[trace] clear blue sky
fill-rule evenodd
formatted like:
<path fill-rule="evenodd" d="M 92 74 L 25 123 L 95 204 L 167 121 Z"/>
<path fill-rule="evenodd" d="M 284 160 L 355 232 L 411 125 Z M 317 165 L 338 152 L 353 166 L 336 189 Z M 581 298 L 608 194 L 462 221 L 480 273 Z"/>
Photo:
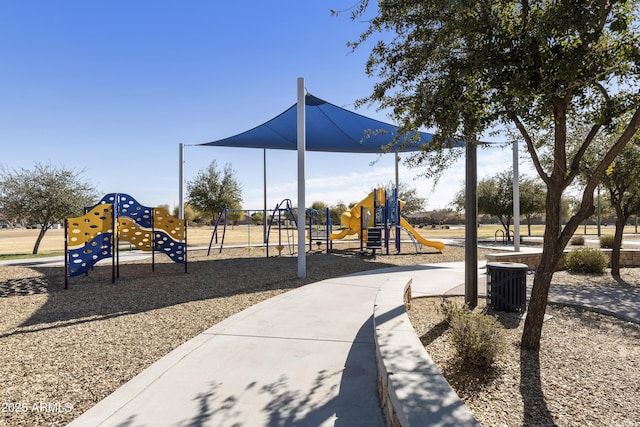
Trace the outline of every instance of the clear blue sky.
<path fill-rule="evenodd" d="M 185 143 L 185 176 L 188 181 L 215 159 L 220 168 L 230 162 L 243 188 L 243 206 L 248 209 L 263 208 L 262 150 L 192 146 L 234 135 L 272 118 L 296 102 L 296 79 L 303 76 L 309 92 L 332 103 L 353 110 L 354 100 L 369 95 L 375 81 L 365 75 L 366 48 L 352 53 L 345 43 L 356 39 L 367 25 L 349 20 L 349 12 L 333 18 L 329 9 L 348 9 L 355 1 L 298 0 L 226 2 L 198 0 L 146 1 L 24 0 L 0 2 L 0 164 L 10 169 L 32 168 L 36 161 L 79 170 L 103 194 L 113 192 L 129 193 L 146 206 L 178 203 L 178 143 Z M 306 153 L 306 205 L 318 200 L 330 203 L 360 201 L 374 186 L 394 180 L 394 156 L 386 155 L 373 165 L 377 155 Z M 267 152 L 268 208 L 288 197 L 296 204 L 296 152 L 271 150 Z M 434 193 L 431 181 L 413 179 L 420 171 L 401 168 L 399 177 L 428 200 L 427 209 L 445 208 L 464 181 L 464 165 L 461 161 L 445 175 Z M 493 149 L 479 152 L 479 178 L 507 169 L 511 161 L 511 150 Z M 356 112 L 389 122 L 384 112 L 362 108 Z"/>

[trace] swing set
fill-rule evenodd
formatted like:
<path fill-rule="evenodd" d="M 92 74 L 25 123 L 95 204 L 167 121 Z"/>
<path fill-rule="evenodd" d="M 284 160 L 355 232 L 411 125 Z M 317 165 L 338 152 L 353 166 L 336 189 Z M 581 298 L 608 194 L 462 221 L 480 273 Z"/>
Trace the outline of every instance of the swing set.
<path fill-rule="evenodd" d="M 280 256 L 285 249 L 288 249 L 289 255 L 293 256 L 296 253 L 295 248 L 295 233 L 297 229 L 297 222 L 296 209 L 292 208 L 292 203 L 290 199 L 285 199 L 278 203 L 275 207 L 264 220 L 266 225 L 264 233 L 263 245 L 266 250 L 266 255 L 268 258 L 270 246 L 274 246 Z M 306 212 L 308 219 L 309 229 L 307 237 L 309 240 L 309 250 L 312 250 L 314 241 L 318 247 L 324 241 L 329 249 L 331 248 L 331 242 L 329 238 L 331 230 L 331 221 L 328 208 L 326 211 L 327 224 L 325 230 L 320 229 L 320 211 L 312 209 L 307 209 Z M 217 244 L 220 237 L 219 253 L 221 253 L 224 245 L 226 231 L 230 213 L 239 211 L 229 210 L 225 205 L 216 219 L 209 245 L 207 256 L 209 256 L 215 240 Z M 269 244 L 272 229 L 278 228 L 277 244 L 273 245 Z M 248 228 L 248 246 L 251 247 L 250 232 L 250 225 Z M 250 213 L 252 211 L 241 211 Z M 218 235 L 221 230 L 221 236 Z"/>

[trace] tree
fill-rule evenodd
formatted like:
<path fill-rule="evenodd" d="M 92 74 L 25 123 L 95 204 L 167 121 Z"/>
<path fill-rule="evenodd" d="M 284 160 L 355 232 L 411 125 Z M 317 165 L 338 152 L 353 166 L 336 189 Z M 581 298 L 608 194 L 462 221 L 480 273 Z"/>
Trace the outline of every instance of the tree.
<path fill-rule="evenodd" d="M 335 205 L 330 207 L 330 215 L 332 223 L 335 226 L 340 226 L 341 224 L 341 214 L 349 209 L 343 202 L 340 202 Z"/>
<path fill-rule="evenodd" d="M 551 278 L 563 251 L 579 224 L 594 212 L 593 192 L 608 167 L 640 128 L 640 37 L 637 26 L 637 0 L 585 2 L 531 2 L 527 0 L 461 1 L 388 0 L 379 2 L 374 18 L 368 19 L 368 28 L 352 46 L 356 49 L 379 32 L 386 33 L 373 47 L 366 68 L 367 74 L 380 77 L 371 95 L 358 103 L 379 103 L 379 107 L 391 109 L 394 120 L 400 124 L 400 137 L 411 137 L 411 132 L 423 127 L 436 129 L 434 141 L 426 152 L 416 154 L 408 164 L 415 166 L 429 165 L 429 171 L 436 174 L 455 158 L 445 150 L 461 139 L 474 146 L 479 135 L 501 124 L 513 125 L 524 140 L 535 169 L 546 186 L 546 222 L 543 252 L 536 272 L 521 343 L 524 348 L 539 349 Z M 581 190 L 581 205 L 564 226 L 560 225 L 561 200 L 565 189 L 575 181 L 585 152 L 599 132 L 610 131 L 615 134 L 612 143 Z M 572 121 L 590 124 L 588 132 L 582 135 L 577 151 L 568 151 L 567 124 Z M 360 0 L 352 14 L 352 19 L 360 19 L 368 8 L 369 0 Z M 546 151 L 554 161 L 546 169 L 540 160 Z"/>
<path fill-rule="evenodd" d="M 528 234 L 531 237 L 531 225 L 533 216 L 539 214 L 543 214 L 546 208 L 545 199 L 545 193 L 546 189 L 543 183 L 536 179 L 527 177 L 524 177 L 519 184 L 520 200 L 520 212 L 525 218 L 527 224 Z"/>
<path fill-rule="evenodd" d="M 478 182 L 477 191 L 477 200 L 478 212 L 491 215 L 497 217 L 505 230 L 507 241 L 511 241 L 510 229 L 510 225 L 513 218 L 513 174 L 511 170 L 507 170 L 500 173 L 491 178 L 482 180 Z"/>
<path fill-rule="evenodd" d="M 200 214 L 200 213 L 196 211 L 192 205 L 188 203 L 184 203 L 183 209 L 183 213 L 184 219 L 188 222 L 194 222 L 196 219 Z M 177 205 L 173 210 L 173 216 L 178 217 L 179 215 L 179 208 Z"/>
<path fill-rule="evenodd" d="M 234 228 L 235 224 L 236 224 L 241 221 L 245 218 L 245 214 L 243 211 L 239 210 L 230 210 L 227 212 L 227 216 L 231 222 L 232 229 Z"/>
<path fill-rule="evenodd" d="M 615 160 L 605 174 L 602 181 L 603 185 L 607 188 L 609 196 L 609 201 L 615 210 L 616 216 L 614 242 L 611 257 L 611 273 L 613 277 L 620 277 L 620 255 L 625 225 L 632 214 L 640 209 L 640 148 L 639 141 L 633 144 L 629 144 Z"/>
<path fill-rule="evenodd" d="M 318 212 L 316 212 L 317 217 L 317 221 L 322 224 L 327 222 L 326 221 L 326 210 L 327 206 L 324 202 L 320 201 L 314 201 L 311 206 L 311 210 L 312 209 Z"/>
<path fill-rule="evenodd" d="M 608 194 L 608 198 L 615 215 L 615 229 L 613 247 L 611 258 L 611 273 L 613 277 L 620 277 L 620 253 L 623 239 L 624 227 L 629 219 L 640 207 L 640 137 L 636 136 L 623 150 L 615 160 L 607 169 L 601 181 Z M 610 135 L 600 135 L 595 141 L 593 145 L 585 154 L 585 161 L 579 177 L 582 182 L 588 180 L 597 164 L 603 152 L 612 143 Z"/>
<path fill-rule="evenodd" d="M 8 170 L 4 168 L 0 169 L 0 209 L 5 217 L 18 219 L 39 226 L 40 231 L 33 248 L 33 254 L 37 254 L 42 240 L 46 233 L 54 223 L 62 222 L 66 218 L 84 215 L 84 208 L 93 204 L 97 197 L 96 189 L 90 184 L 82 179 L 81 173 L 73 170 L 46 164 L 36 163 L 34 169 Z"/>
<path fill-rule="evenodd" d="M 251 220 L 253 224 L 261 225 L 263 222 L 263 212 L 255 212 L 251 214 Z"/>
<path fill-rule="evenodd" d="M 402 181 L 398 183 L 398 199 L 402 200 L 404 203 L 402 210 L 402 214 L 409 214 L 423 210 L 426 204 L 426 199 L 418 196 L 417 189 L 409 187 L 407 184 Z M 388 198 L 395 187 L 394 183 L 389 182 L 386 186 L 383 187 Z"/>
<path fill-rule="evenodd" d="M 206 169 L 199 171 L 195 178 L 191 181 L 187 182 L 187 202 L 196 209 L 209 217 L 213 221 L 225 206 L 229 209 L 241 209 L 242 193 L 241 186 L 235 178 L 235 173 L 230 164 L 226 164 L 222 172 L 217 169 L 217 164 L 214 159 Z"/>
<path fill-rule="evenodd" d="M 478 182 L 477 199 L 479 213 L 497 217 L 504 229 L 508 241 L 511 240 L 510 226 L 513 218 L 513 172 L 511 168 L 490 178 L 485 178 Z M 520 213 L 527 219 L 528 229 L 528 234 L 531 235 L 531 220 L 533 215 L 543 213 L 545 209 L 544 190 L 544 185 L 532 178 L 520 177 Z M 465 203 L 465 189 L 464 184 L 453 199 L 452 205 L 460 211 L 464 209 Z"/>
<path fill-rule="evenodd" d="M 477 191 L 477 204 L 479 213 L 497 217 L 504 229 L 508 241 L 510 241 L 510 226 L 513 216 L 513 185 L 512 172 L 508 170 L 489 178 L 484 178 L 478 182 Z M 465 202 L 465 186 L 463 185 L 454 198 L 452 203 L 458 211 L 464 210 Z"/>

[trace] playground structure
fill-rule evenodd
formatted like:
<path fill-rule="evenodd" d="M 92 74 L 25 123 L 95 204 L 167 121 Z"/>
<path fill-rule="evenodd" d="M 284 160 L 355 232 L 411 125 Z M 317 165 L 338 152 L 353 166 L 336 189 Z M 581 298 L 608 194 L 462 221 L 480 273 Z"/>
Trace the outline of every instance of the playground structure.
<path fill-rule="evenodd" d="M 164 208 L 143 206 L 127 193 L 111 193 L 106 195 L 94 206 L 86 209 L 84 216 L 65 219 L 65 289 L 68 289 L 68 278 L 89 272 L 98 261 L 112 257 L 112 283 L 119 274 L 119 244 L 126 241 L 141 251 L 152 252 L 152 271 L 155 270 L 155 252 L 160 252 L 170 257 L 174 262 L 183 264 L 187 273 L 187 229 L 185 221 L 171 216 Z"/>
<path fill-rule="evenodd" d="M 278 228 L 278 244 L 275 246 L 280 254 L 285 247 L 282 238 L 282 230 L 285 229 L 290 254 L 293 254 L 293 244 L 294 234 L 290 227 L 282 227 L 287 223 L 297 225 L 296 217 L 292 207 L 290 199 L 285 199 L 278 204 L 271 214 L 261 220 L 265 225 L 262 242 L 259 246 L 265 246 L 268 255 L 269 248 L 269 237 L 271 229 L 275 222 Z M 236 210 L 228 209 L 226 204 L 217 216 L 209 244 L 207 256 L 210 255 L 214 240 L 219 243 L 218 252 L 221 253 L 224 245 L 227 227 L 229 219 L 229 215 L 233 213 L 242 213 L 246 215 L 247 219 L 247 247 L 256 246 L 251 244 L 251 210 Z M 222 231 L 220 236 L 219 231 Z"/>
<path fill-rule="evenodd" d="M 319 248 L 324 242 L 327 251 L 333 250 L 333 242 L 354 235 L 359 235 L 360 251 L 364 251 L 366 242 L 366 249 L 385 249 L 389 255 L 389 246 L 393 229 L 396 250 L 400 252 L 402 231 L 407 233 L 417 252 L 421 251 L 421 246 L 429 246 L 441 251 L 446 247 L 442 242 L 427 240 L 400 215 L 404 202 L 398 199 L 396 190 L 390 191 L 390 197 L 386 198 L 385 189 L 374 189 L 364 200 L 341 214 L 341 223 L 344 228 L 338 232 L 332 233 L 332 223 L 329 208 L 324 211 L 306 209 L 306 225 L 308 229 L 306 238 L 309 242 L 309 251 L 313 250 L 314 242 Z M 292 207 L 291 199 L 283 199 L 265 218 L 264 238 L 262 244 L 253 246 L 265 247 L 268 258 L 270 246 L 275 248 L 280 256 L 287 247 L 291 256 L 295 254 L 295 233 L 297 229 L 297 209 Z M 214 238 L 218 239 L 218 230 L 223 229 L 218 252 L 222 253 L 227 225 L 228 212 L 235 212 L 224 207 L 216 219 L 207 255 L 211 252 Z M 277 244 L 270 243 L 271 230 L 277 227 L 278 232 Z M 249 238 L 248 246 L 252 246 Z M 320 219 L 324 215 L 324 222 Z M 284 232 L 286 240 L 282 237 Z"/>
<path fill-rule="evenodd" d="M 395 228 L 395 250 L 400 251 L 401 246 L 400 231 L 405 230 L 416 247 L 418 253 L 418 245 L 433 247 L 439 251 L 443 250 L 445 246 L 442 242 L 428 240 L 423 237 L 401 216 L 401 210 L 405 203 L 397 198 L 397 188 L 391 192 L 391 197 L 386 198 L 385 189 L 379 188 L 373 190 L 368 196 L 349 210 L 342 213 L 341 218 L 341 223 L 345 228 L 339 232 L 331 233 L 329 237 L 332 241 L 342 239 L 349 235 L 359 234 L 361 252 L 366 244 L 366 248 L 374 250 L 385 248 L 387 255 L 389 251 L 390 229 Z"/>
<path fill-rule="evenodd" d="M 224 206 L 216 219 L 209 244 L 207 256 L 209 256 L 215 239 L 216 243 L 220 243 L 218 249 L 221 254 L 225 241 L 225 237 L 230 213 L 242 213 L 246 216 L 248 241 L 247 242 L 247 247 L 258 246 L 266 248 L 266 255 L 268 258 L 270 246 L 275 248 L 280 256 L 286 247 L 289 249 L 289 254 L 293 255 L 295 251 L 295 233 L 297 225 L 296 209 L 292 208 L 292 203 L 290 199 L 283 199 L 263 220 L 264 226 L 264 230 L 262 242 L 259 245 L 251 244 L 251 212 L 262 212 L 264 211 L 241 210 L 231 210 Z M 318 218 L 318 211 L 311 209 L 306 209 L 309 223 L 309 235 L 306 236 L 310 241 L 310 251 L 312 247 L 311 243 L 314 239 L 316 242 L 321 239 L 328 240 L 328 235 L 325 230 L 325 236 L 319 236 L 316 230 L 313 229 L 314 223 L 314 218 Z M 277 228 L 277 244 L 269 244 L 272 229 Z M 284 232 L 286 241 L 282 238 Z"/>
<path fill-rule="evenodd" d="M 265 236 L 266 256 L 269 257 L 269 235 L 274 222 L 275 220 L 277 222 L 278 230 L 278 243 L 275 247 L 279 255 L 280 255 L 285 247 L 283 244 L 282 237 L 283 215 L 284 213 L 284 221 L 288 221 L 289 224 L 293 223 L 297 229 L 297 223 L 296 216 L 293 210 L 291 200 L 289 199 L 284 199 L 283 201 L 277 204 L 271 215 Z M 293 231 L 288 225 L 285 229 L 287 241 L 287 245 L 290 255 L 294 255 L 295 237 Z"/>
<path fill-rule="evenodd" d="M 285 249 L 288 249 L 289 255 L 294 255 L 296 251 L 295 233 L 297 232 L 297 208 L 293 208 L 291 199 L 284 199 L 279 203 L 263 218 L 264 226 L 263 239 L 261 243 L 256 245 L 251 243 L 251 212 L 264 212 L 249 210 L 231 210 L 224 206 L 216 219 L 210 240 L 207 255 L 209 256 L 213 247 L 214 241 L 219 242 L 218 251 L 221 254 L 225 241 L 225 237 L 230 213 L 244 213 L 247 218 L 247 247 L 257 246 L 265 248 L 267 258 L 271 247 L 275 248 L 280 256 Z M 308 227 L 308 233 L 306 237 L 309 241 L 309 250 L 313 250 L 313 243 L 319 246 L 324 242 L 329 249 L 331 244 L 329 237 L 331 229 L 331 220 L 328 207 L 324 212 L 313 209 L 306 209 L 306 215 Z M 270 243 L 271 231 L 277 228 L 277 244 Z M 326 225 L 321 227 L 319 218 L 323 213 L 326 219 Z"/>

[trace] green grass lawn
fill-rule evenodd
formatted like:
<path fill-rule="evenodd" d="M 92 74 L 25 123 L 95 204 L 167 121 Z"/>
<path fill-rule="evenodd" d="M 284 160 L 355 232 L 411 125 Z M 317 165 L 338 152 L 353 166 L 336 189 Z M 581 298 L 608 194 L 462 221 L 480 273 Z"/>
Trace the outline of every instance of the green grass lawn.
<path fill-rule="evenodd" d="M 56 256 L 63 256 L 65 251 L 49 251 L 47 252 L 42 252 L 37 254 L 27 253 L 2 254 L 0 254 L 0 260 L 26 259 L 27 258 L 40 258 Z"/>

